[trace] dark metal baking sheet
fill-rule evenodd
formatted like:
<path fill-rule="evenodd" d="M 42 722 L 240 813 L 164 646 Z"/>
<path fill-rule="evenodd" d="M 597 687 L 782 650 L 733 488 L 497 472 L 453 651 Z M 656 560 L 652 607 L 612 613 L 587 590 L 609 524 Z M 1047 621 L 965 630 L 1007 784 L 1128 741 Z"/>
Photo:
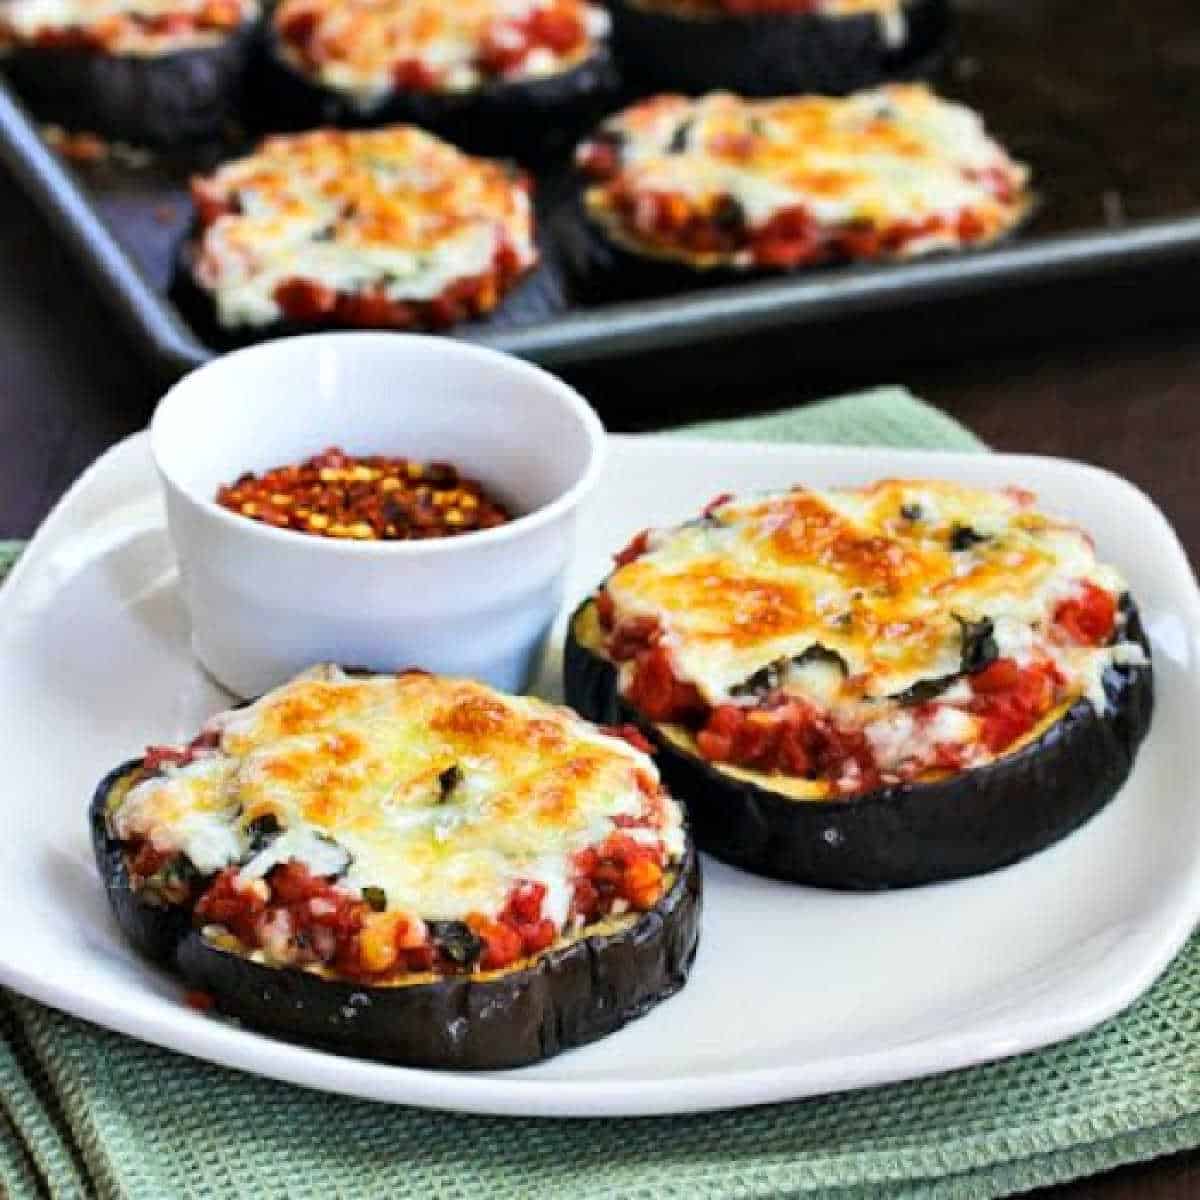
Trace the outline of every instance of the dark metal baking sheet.
<path fill-rule="evenodd" d="M 546 267 L 492 318 L 461 335 L 555 366 L 580 366 L 656 348 L 709 344 L 721 337 L 912 308 L 920 304 L 1200 257 L 1200 23 L 1191 0 L 959 0 L 957 47 L 938 86 L 976 108 L 1017 156 L 1033 164 L 1040 202 L 1036 216 L 1020 235 L 994 250 L 895 265 L 825 269 L 784 279 L 620 303 L 590 301 L 563 268 L 553 236 L 571 197 L 562 171 L 540 179 L 540 204 L 549 232 Z M 185 187 L 187 164 L 156 162 L 135 167 L 116 157 L 97 165 L 67 167 L 45 147 L 34 125 L 0 86 L 0 160 L 19 178 L 113 303 L 118 316 L 166 375 L 176 375 L 211 356 L 167 302 L 166 288 L 177 242 L 191 218 Z M 1014 290 L 1013 328 L 1021 328 L 1019 297 Z"/>

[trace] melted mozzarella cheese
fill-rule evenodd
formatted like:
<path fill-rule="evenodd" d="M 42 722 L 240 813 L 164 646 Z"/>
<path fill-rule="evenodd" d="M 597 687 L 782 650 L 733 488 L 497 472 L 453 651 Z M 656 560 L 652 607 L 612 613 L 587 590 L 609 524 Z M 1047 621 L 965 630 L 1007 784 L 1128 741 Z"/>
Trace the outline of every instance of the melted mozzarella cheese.
<path fill-rule="evenodd" d="M 233 27 L 256 20 L 260 11 L 258 0 L 229 0 L 218 20 L 213 21 L 212 0 L 8 0 L 0 5 L 0 26 L 8 39 L 19 43 L 34 43 L 43 35 L 71 31 L 84 31 L 111 52 L 144 55 L 213 44 L 225 38 Z M 172 29 L 161 21 L 175 17 L 189 18 L 196 23 L 188 29 Z"/>
<path fill-rule="evenodd" d="M 562 53 L 540 45 L 502 75 L 506 81 L 527 80 L 560 74 L 594 53 L 596 43 L 608 34 L 607 12 L 582 0 L 282 0 L 273 16 L 279 53 L 295 68 L 353 99 L 367 111 L 396 89 L 396 67 L 419 64 L 435 79 L 437 91 L 458 92 L 475 90 L 490 77 L 482 64 L 486 45 L 521 39 L 520 27 L 551 7 L 578 20 L 589 35 L 580 47 Z M 285 34 L 299 23 L 304 28 L 303 54 Z"/>
<path fill-rule="evenodd" d="M 195 273 L 198 283 L 212 294 L 223 326 L 270 324 L 282 316 L 275 292 L 287 280 L 308 280 L 348 296 L 369 292 L 399 303 L 437 299 L 454 283 L 490 273 L 502 248 L 509 247 L 521 272 L 537 263 L 532 207 L 527 190 L 497 163 L 470 157 L 428 134 L 405 126 L 368 132 L 327 131 L 268 139 L 255 154 L 228 164 L 192 185 L 200 201 L 222 211 L 201 233 Z"/>
<path fill-rule="evenodd" d="M 758 672 L 774 664 L 779 686 L 866 733 L 882 765 L 894 766 L 940 745 L 972 746 L 978 722 L 962 709 L 972 701 L 970 686 L 961 678 L 937 694 L 937 703 L 919 719 L 897 697 L 915 685 L 961 674 L 965 625 L 989 622 L 997 654 L 1023 665 L 1051 662 L 1065 681 L 1063 700 L 1085 696 L 1102 712 L 1106 705 L 1102 675 L 1111 664 L 1143 665 L 1142 648 L 1128 641 L 1102 647 L 1067 645 L 1052 634 L 1059 605 L 1089 583 L 1116 597 L 1127 591 L 1119 571 L 1097 561 L 1090 538 L 1078 528 L 1035 512 L 1027 496 L 1013 491 L 988 492 L 942 482 L 893 480 L 858 490 L 819 491 L 802 489 L 723 503 L 705 520 L 649 535 L 647 553 L 616 570 L 606 584 L 617 624 L 649 620 L 657 625 L 677 679 L 695 685 L 709 705 L 756 703 L 744 685 Z M 826 656 L 787 665 L 817 645 L 841 657 L 844 673 Z M 635 668 L 629 662 L 621 668 L 626 686 Z"/>
<path fill-rule="evenodd" d="M 762 230 L 781 212 L 800 209 L 821 226 L 884 230 L 937 219 L 944 224 L 900 251 L 904 255 L 961 244 L 957 223 L 968 212 L 988 239 L 1009 231 L 1028 208 L 1028 172 L 988 136 L 979 117 L 968 108 L 943 101 L 922 85 L 892 85 L 842 98 L 807 96 L 753 102 L 721 92 L 693 100 L 680 96 L 655 96 L 609 119 L 602 128 L 620 141 L 620 168 L 614 177 L 588 188 L 585 199 L 590 216 L 620 239 L 635 237 L 619 214 L 628 197 L 668 195 L 680 199 L 699 215 L 710 215 L 733 200 L 747 230 Z M 735 266 L 749 264 L 749 250 L 734 251 Z M 1000 179 L 1010 194 L 997 193 Z"/>
<path fill-rule="evenodd" d="M 159 849 L 183 851 L 205 873 L 238 862 L 246 878 L 260 878 L 279 862 L 302 861 L 318 875 L 339 874 L 346 889 L 383 888 L 389 909 L 433 919 L 461 919 L 471 913 L 498 914 L 518 881 L 541 882 L 547 891 L 543 912 L 561 927 L 571 903 L 574 855 L 605 840 L 623 818 L 639 818 L 645 801 L 642 782 L 658 780 L 652 760 L 620 739 L 606 736 L 569 712 L 532 699 L 502 696 L 476 683 L 412 674 L 396 677 L 351 678 L 325 667 L 301 677 L 247 707 L 222 714 L 208 726 L 221 740 L 217 753 L 134 786 L 113 819 L 119 839 L 150 838 Z M 676 862 L 683 853 L 682 819 L 675 802 L 664 802 L 660 826 L 646 830 Z M 256 852 L 250 850 L 249 825 L 270 814 L 284 831 Z"/>

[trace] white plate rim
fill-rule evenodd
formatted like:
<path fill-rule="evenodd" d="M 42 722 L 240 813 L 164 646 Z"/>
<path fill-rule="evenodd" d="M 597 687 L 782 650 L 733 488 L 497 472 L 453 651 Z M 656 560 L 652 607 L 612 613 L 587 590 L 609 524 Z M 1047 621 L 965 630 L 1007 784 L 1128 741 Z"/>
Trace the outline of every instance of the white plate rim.
<path fill-rule="evenodd" d="M 684 1114 L 778 1102 L 909 1080 L 992 1062 L 1063 1041 L 1091 1029 L 1127 1008 L 1155 982 L 1200 923 L 1200 869 L 1199 865 L 1176 890 L 1171 918 L 1156 928 L 1153 944 L 1145 947 L 1140 967 L 1088 1004 L 1051 1017 L 1004 1019 L 1002 1013 L 981 1028 L 953 1036 L 926 1037 L 881 1051 L 807 1062 L 800 1068 L 752 1068 L 741 1072 L 715 1071 L 657 1081 L 639 1080 L 634 1096 L 625 1081 L 600 1079 L 521 1081 L 519 1074 L 460 1074 L 399 1067 L 334 1055 L 241 1030 L 231 1043 L 228 1027 L 195 1013 L 133 1018 L 126 1009 L 98 994 L 77 994 L 0 956 L 0 983 L 37 1001 L 133 1038 L 224 1066 L 307 1087 L 358 1097 L 452 1111 L 538 1117 L 604 1117 Z M 43 546 L 52 541 L 80 496 L 121 457 L 140 450 L 147 435 L 141 431 L 117 443 L 83 472 L 50 513 L 0 589 L 0 622 L 6 618 L 26 574 L 37 570 Z M 1200 593 L 1183 547 L 1157 506 L 1139 488 L 1104 468 L 1048 455 L 988 455 L 992 463 L 1017 469 L 1026 464 L 1102 477 L 1169 530 L 1177 566 L 1189 579 L 1189 618 L 1200 625 Z M 703 454 L 718 454 L 732 446 L 774 456 L 814 448 L 803 444 L 736 442 L 688 438 L 687 446 Z M 979 453 L 882 447 L 890 457 L 979 462 Z M 609 435 L 634 455 L 666 440 L 659 437 Z M 872 447 L 821 447 L 821 453 L 853 463 Z M 240 1037 L 254 1039 L 255 1064 L 247 1068 Z"/>

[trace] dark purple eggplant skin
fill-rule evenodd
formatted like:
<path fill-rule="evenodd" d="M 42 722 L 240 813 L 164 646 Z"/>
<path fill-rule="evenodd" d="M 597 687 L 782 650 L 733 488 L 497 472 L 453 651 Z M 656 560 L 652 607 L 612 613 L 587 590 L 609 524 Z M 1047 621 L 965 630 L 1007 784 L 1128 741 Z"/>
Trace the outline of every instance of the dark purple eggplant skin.
<path fill-rule="evenodd" d="M 592 303 L 606 303 L 653 298 L 714 288 L 734 286 L 825 270 L 846 264 L 828 262 L 786 271 L 750 266 L 743 269 L 722 265 L 707 268 L 693 267 L 679 260 L 639 253 L 613 241 L 601 227 L 587 215 L 580 196 L 574 204 L 565 206 L 556 216 L 554 235 L 572 280 L 574 292 Z"/>
<path fill-rule="evenodd" d="M 564 655 L 566 701 L 587 719 L 606 724 L 634 723 L 653 743 L 662 776 L 672 793 L 686 805 L 698 847 L 733 866 L 774 879 L 839 890 L 878 890 L 922 885 L 980 874 L 1011 865 L 1061 840 L 1106 806 L 1128 777 L 1138 748 L 1148 730 L 1153 710 L 1153 678 L 1149 667 L 1112 667 L 1103 677 L 1110 708 L 1101 717 L 1087 700 L 1080 700 L 1038 739 L 993 763 L 933 782 L 900 784 L 846 799 L 802 802 L 726 774 L 716 765 L 678 748 L 618 694 L 615 665 L 580 642 L 575 626 L 589 599 L 573 616 Z M 1124 637 L 1151 653 L 1135 605 L 1127 596 L 1121 605 L 1125 620 Z"/>
<path fill-rule="evenodd" d="M 248 24 L 213 46 L 198 47 L 154 56 L 119 55 L 74 48 L 20 47 L 0 57 L 0 70 L 39 120 L 134 145 L 167 149 L 218 138 L 236 111 L 245 74 L 258 38 L 257 24 Z"/>
<path fill-rule="evenodd" d="M 840 16 L 777 13 L 699 18 L 641 7 L 629 0 L 609 0 L 615 48 L 629 81 L 640 86 L 698 94 L 717 88 L 760 97 L 811 92 L 838 96 L 894 78 L 920 78 L 939 69 L 952 26 L 949 0 L 910 0 L 906 7 L 907 36 L 902 46 L 891 47 L 885 41 L 878 18 L 872 13 Z"/>
<path fill-rule="evenodd" d="M 436 94 L 397 90 L 368 110 L 355 105 L 349 97 L 305 76 L 280 55 L 274 37 L 269 35 L 253 83 L 252 119 L 268 130 L 292 131 L 321 126 L 360 128 L 400 123 L 416 124 L 472 153 L 515 157 L 526 162 L 543 163 L 568 147 L 610 109 L 619 80 L 608 45 L 601 42 L 589 58 L 561 74 L 529 81 L 489 83 L 469 93 Z"/>
<path fill-rule="evenodd" d="M 271 967 L 214 947 L 193 928 L 186 910 L 146 904 L 132 891 L 122 848 L 110 835 L 105 817 L 112 788 L 142 762 L 133 759 L 110 772 L 98 786 L 89 814 L 96 859 L 113 912 L 124 935 L 144 955 L 178 973 L 190 986 L 212 994 L 218 1011 L 274 1036 L 343 1054 L 416 1067 L 463 1070 L 497 1070 L 525 1066 L 611 1034 L 679 991 L 685 984 L 698 948 L 703 887 L 697 854 L 691 838 L 673 886 L 656 907 L 620 933 L 588 937 L 540 956 L 531 966 L 484 980 L 452 975 L 433 983 L 388 988 L 328 979 L 298 969 Z"/>
<path fill-rule="evenodd" d="M 110 794 L 119 782 L 142 769 L 142 759 L 133 759 L 121 764 L 106 775 L 97 787 L 89 811 L 90 832 L 97 867 L 104 882 L 109 901 L 123 933 L 141 954 L 157 963 L 169 965 L 180 942 L 191 930 L 190 915 L 179 908 L 145 902 L 132 888 L 124 853 L 119 843 L 111 839 L 106 818 Z"/>

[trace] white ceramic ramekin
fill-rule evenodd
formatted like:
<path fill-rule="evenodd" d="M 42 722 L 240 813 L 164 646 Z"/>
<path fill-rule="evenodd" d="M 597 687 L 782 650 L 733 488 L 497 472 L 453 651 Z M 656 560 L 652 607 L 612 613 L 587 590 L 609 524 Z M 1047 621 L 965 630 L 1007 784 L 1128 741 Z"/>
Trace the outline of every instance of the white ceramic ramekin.
<path fill-rule="evenodd" d="M 161 400 L 151 423 L 151 448 L 165 487 L 168 519 L 192 624 L 192 646 L 200 662 L 219 683 L 243 698 L 258 695 L 318 660 L 384 671 L 412 666 L 474 677 L 510 691 L 525 687 L 560 602 L 564 572 L 573 550 L 577 508 L 597 480 L 604 454 L 604 430 L 594 413 L 574 390 L 538 368 L 511 357 L 449 339 L 382 333 L 336 333 L 277 340 L 221 357 L 183 378 Z M 456 537 L 416 542 L 355 542 L 282 531 L 231 513 L 213 502 L 218 488 L 244 473 L 302 460 L 333 445 L 353 454 L 373 453 L 452 462 L 523 516 L 508 525 Z"/>

